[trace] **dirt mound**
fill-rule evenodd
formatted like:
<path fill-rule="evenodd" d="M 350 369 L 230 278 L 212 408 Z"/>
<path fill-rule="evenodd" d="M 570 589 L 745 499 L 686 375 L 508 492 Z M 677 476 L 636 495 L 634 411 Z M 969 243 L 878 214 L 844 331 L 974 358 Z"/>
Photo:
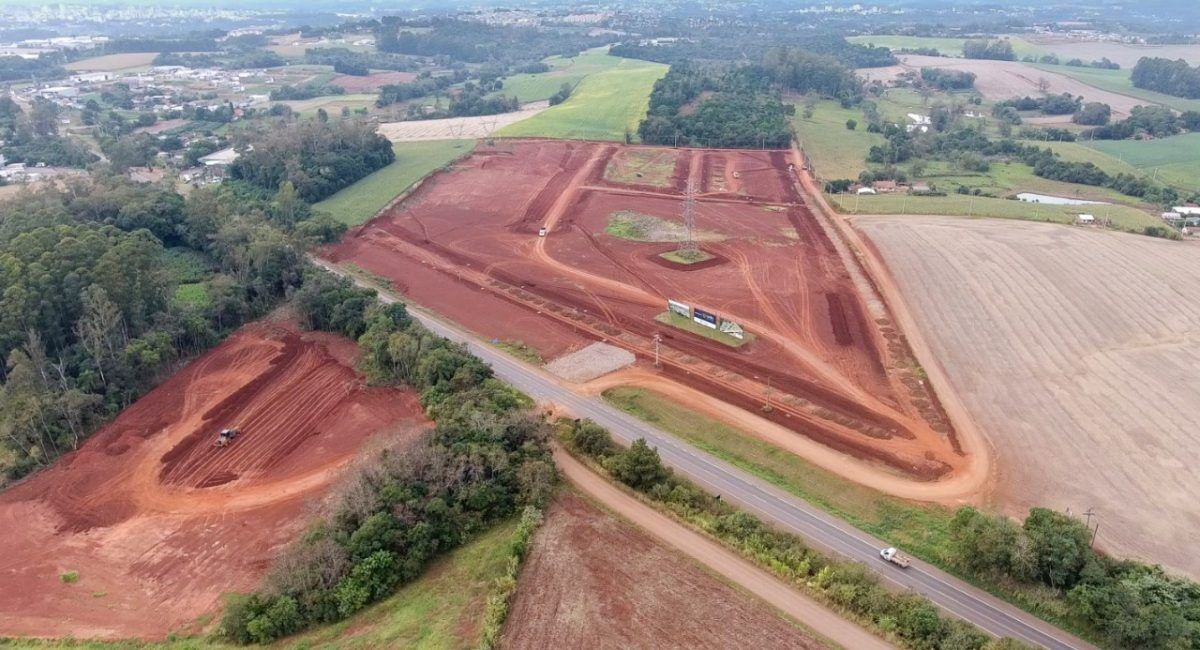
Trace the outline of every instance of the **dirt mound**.
<path fill-rule="evenodd" d="M 415 396 L 401 390 L 365 388 L 347 363 L 345 347 L 329 336 L 301 334 L 287 323 L 265 322 L 245 326 L 216 348 L 197 359 L 134 404 L 72 454 L 41 473 L 0 494 L 0 584 L 0 635 L 161 637 L 216 609 L 222 593 L 253 588 L 279 547 L 293 537 L 307 519 L 309 508 L 369 437 L 381 433 L 412 437 L 425 423 Z M 216 431 L 231 424 L 242 431 L 228 448 L 213 448 Z M 58 578 L 65 571 L 78 571 L 79 581 L 68 585 Z"/>

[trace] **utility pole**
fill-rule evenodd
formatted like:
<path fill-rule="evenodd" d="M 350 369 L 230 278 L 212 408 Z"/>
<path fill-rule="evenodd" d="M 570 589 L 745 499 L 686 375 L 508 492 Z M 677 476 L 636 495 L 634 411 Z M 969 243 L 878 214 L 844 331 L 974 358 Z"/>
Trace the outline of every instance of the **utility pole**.
<path fill-rule="evenodd" d="M 768 376 L 766 389 L 764 394 L 765 396 L 765 401 L 763 409 L 766 413 L 772 410 L 771 401 L 771 378 L 772 377 Z"/>
<path fill-rule="evenodd" d="M 661 343 L 662 339 L 661 334 L 655 333 L 652 338 L 654 346 L 654 366 L 657 368 L 661 367 L 660 358 Z"/>

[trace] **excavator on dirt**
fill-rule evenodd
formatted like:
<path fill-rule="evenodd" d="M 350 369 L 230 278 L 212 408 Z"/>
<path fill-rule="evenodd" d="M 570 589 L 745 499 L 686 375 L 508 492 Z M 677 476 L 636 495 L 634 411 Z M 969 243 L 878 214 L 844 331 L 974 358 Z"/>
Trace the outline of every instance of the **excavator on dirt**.
<path fill-rule="evenodd" d="M 221 430 L 214 444 L 215 447 L 222 448 L 231 444 L 232 440 L 238 436 L 240 432 L 237 428 L 226 428 Z"/>

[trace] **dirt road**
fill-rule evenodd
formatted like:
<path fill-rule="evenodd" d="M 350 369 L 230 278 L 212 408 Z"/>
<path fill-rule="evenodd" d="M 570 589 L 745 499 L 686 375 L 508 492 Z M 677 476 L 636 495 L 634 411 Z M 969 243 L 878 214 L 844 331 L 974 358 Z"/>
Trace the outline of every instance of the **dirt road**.
<path fill-rule="evenodd" d="M 844 647 L 859 650 L 882 649 L 895 647 L 835 613 L 823 605 L 791 588 L 787 584 L 714 542 L 672 520 L 615 487 L 591 471 L 559 447 L 554 453 L 556 463 L 567 479 L 585 493 L 666 543 L 672 546 L 830 640 Z"/>

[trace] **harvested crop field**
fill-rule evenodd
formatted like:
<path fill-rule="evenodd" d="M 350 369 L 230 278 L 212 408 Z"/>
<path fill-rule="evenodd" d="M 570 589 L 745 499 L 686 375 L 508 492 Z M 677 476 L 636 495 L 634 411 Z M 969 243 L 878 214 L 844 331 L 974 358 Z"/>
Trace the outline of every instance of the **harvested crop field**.
<path fill-rule="evenodd" d="M 377 72 L 366 76 L 341 74 L 330 80 L 329 84 L 341 87 L 348 93 L 364 93 L 375 92 L 385 85 L 408 83 L 418 78 L 415 72 L 390 71 L 388 72 Z"/>
<path fill-rule="evenodd" d="M 828 647 L 778 615 L 766 604 L 731 587 L 634 527 L 604 512 L 581 497 L 567 493 L 550 508 L 530 550 L 502 637 L 501 648 L 795 648 L 812 649 Z"/>
<path fill-rule="evenodd" d="M 790 151 L 657 150 L 675 157 L 671 185 L 661 188 L 615 182 L 603 174 L 623 145 L 564 141 L 503 141 L 480 147 L 451 171 L 435 175 L 407 200 L 353 232 L 324 254 L 335 262 L 353 264 L 392 281 L 399 291 L 488 339 L 521 341 L 549 360 L 598 340 L 624 348 L 643 360 L 653 357 L 653 335 L 662 336 L 662 374 L 737 406 L 758 411 L 768 390 L 773 404 L 766 417 L 848 455 L 927 481 L 965 471 L 968 461 L 938 401 L 916 375 L 911 352 L 853 259 L 844 256 L 828 225 L 806 207 L 791 172 Z M 679 244 L 643 240 L 609 232 L 611 215 L 634 213 L 678 224 L 688 179 L 697 186 L 696 227 L 709 261 L 684 266 L 661 257 Z M 745 345 L 733 348 L 655 320 L 666 310 L 669 297 L 741 325 L 748 334 Z"/>
<path fill-rule="evenodd" d="M 1200 559 L 1190 550 L 1195 531 L 1200 529 L 1200 486 L 1194 470 L 1200 463 L 1200 287 L 1194 280 L 1200 272 L 1200 249 L 1194 244 L 1045 224 L 928 217 L 862 217 L 854 221 L 879 250 L 948 379 L 996 450 L 999 473 L 995 498 L 1015 515 L 1036 504 L 1079 513 L 1093 507 L 1099 516 L 1098 546 L 1121 556 L 1132 554 L 1200 577 Z"/>
<path fill-rule="evenodd" d="M 110 72 L 134 70 L 141 68 L 148 68 L 159 53 L 153 52 L 144 53 L 123 53 L 98 56 L 84 59 L 66 64 L 65 67 L 72 72 L 82 72 L 99 71 Z"/>
<path fill-rule="evenodd" d="M 998 101 L 1020 96 L 1040 96 L 1039 81 L 1046 80 L 1046 92 L 1053 94 L 1069 93 L 1076 96 L 1082 96 L 1085 101 L 1094 101 L 1109 104 L 1115 117 L 1127 116 L 1135 106 L 1148 104 L 1145 100 L 1095 87 L 1063 74 L 1039 69 L 1021 62 L 937 57 L 914 55 L 900 55 L 901 65 L 882 68 L 870 68 L 857 70 L 858 74 L 871 80 L 877 79 L 888 80 L 904 72 L 919 72 L 921 68 L 928 67 L 972 72 L 976 75 L 975 88 L 989 100 Z M 1065 123 L 1070 121 L 1070 115 L 1061 118 Z"/>
<path fill-rule="evenodd" d="M 489 137 L 504 127 L 532 117 L 548 108 L 548 102 L 540 101 L 523 105 L 518 111 L 493 115 L 423 120 L 412 120 L 379 124 L 379 133 L 393 142 L 400 142 L 430 140 L 470 139 Z"/>
<path fill-rule="evenodd" d="M 356 348 L 350 341 L 325 334 L 299 332 L 289 323 L 264 321 L 246 326 L 168 379 L 55 465 L 0 494 L 0 583 L 0 635 L 161 638 L 172 631 L 196 631 L 198 617 L 215 612 L 223 593 L 254 588 L 278 548 L 298 533 L 338 472 L 373 435 L 414 436 L 425 423 L 415 395 L 397 389 L 367 388 L 351 368 Z M 227 448 L 215 448 L 216 432 L 231 425 L 242 431 Z M 59 578 L 71 571 L 79 575 L 74 582 Z"/>

